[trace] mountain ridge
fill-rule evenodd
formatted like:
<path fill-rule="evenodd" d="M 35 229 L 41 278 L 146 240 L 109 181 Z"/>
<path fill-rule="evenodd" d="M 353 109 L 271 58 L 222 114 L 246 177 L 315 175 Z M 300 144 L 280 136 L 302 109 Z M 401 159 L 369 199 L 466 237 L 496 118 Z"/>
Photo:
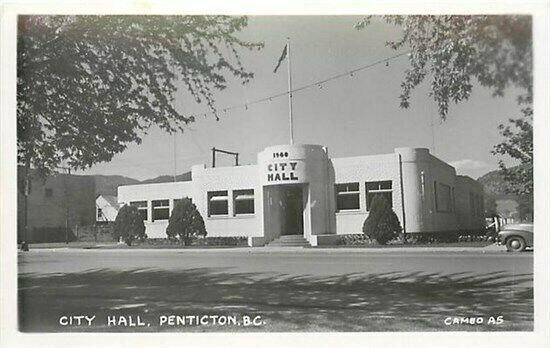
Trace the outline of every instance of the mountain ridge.
<path fill-rule="evenodd" d="M 117 195 L 117 190 L 119 186 L 132 185 L 159 183 L 166 183 L 174 181 L 174 177 L 169 175 L 163 175 L 150 179 L 142 180 L 142 181 L 128 177 L 117 175 L 90 175 L 94 178 L 96 195 Z M 191 181 L 191 171 L 188 171 L 176 176 L 176 181 L 179 182 Z"/>

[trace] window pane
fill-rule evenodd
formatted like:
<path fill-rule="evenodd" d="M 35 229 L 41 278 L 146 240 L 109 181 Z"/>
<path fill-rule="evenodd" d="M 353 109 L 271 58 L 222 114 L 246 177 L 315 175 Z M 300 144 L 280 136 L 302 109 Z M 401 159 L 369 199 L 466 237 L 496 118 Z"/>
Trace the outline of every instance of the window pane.
<path fill-rule="evenodd" d="M 359 193 L 355 193 L 357 194 L 349 195 L 338 195 L 337 198 L 337 208 L 339 211 L 342 210 L 356 210 L 360 209 L 359 202 Z"/>
<path fill-rule="evenodd" d="M 366 186 L 367 191 L 379 190 L 379 182 L 368 182 L 367 181 Z"/>
<path fill-rule="evenodd" d="M 139 209 L 140 208 L 147 208 L 147 201 L 133 201 L 135 202 L 130 202 L 130 205 L 133 206 L 134 206 Z"/>
<path fill-rule="evenodd" d="M 148 209 L 147 201 L 133 201 L 135 202 L 130 202 L 130 206 L 135 206 L 138 210 L 143 220 L 146 221 L 148 220 Z"/>
<path fill-rule="evenodd" d="M 372 202 L 373 198 L 376 196 L 381 196 L 385 198 L 385 199 L 390 205 L 393 208 L 392 192 L 368 192 L 367 195 L 367 209 L 369 212 Z"/>
<path fill-rule="evenodd" d="M 228 199 L 227 201 L 228 191 L 216 191 L 212 192 L 208 192 L 208 216 L 215 215 L 228 215 Z"/>
<path fill-rule="evenodd" d="M 254 201 L 252 200 L 238 200 L 240 201 L 235 201 L 235 214 L 254 214 Z"/>
<path fill-rule="evenodd" d="M 153 209 L 155 207 L 168 207 L 169 205 L 169 200 L 157 200 L 152 202 Z"/>
<path fill-rule="evenodd" d="M 390 205 L 393 209 L 392 185 L 392 180 L 385 180 L 387 181 L 366 182 L 366 189 L 367 211 L 370 211 L 373 198 L 376 196 L 381 196 L 385 198 L 385 199 Z"/>
<path fill-rule="evenodd" d="M 152 201 L 152 219 L 153 221 L 160 220 L 165 220 L 169 219 L 169 200 L 154 200 L 156 201 Z"/>
<path fill-rule="evenodd" d="M 438 182 L 435 186 L 436 210 L 442 212 L 452 212 L 452 202 L 451 187 L 447 185 Z"/>
<path fill-rule="evenodd" d="M 392 182 L 390 181 L 381 181 L 380 184 L 380 189 L 392 189 Z"/>
<path fill-rule="evenodd" d="M 359 183 L 341 183 L 335 185 L 336 190 L 337 208 L 338 211 L 345 210 L 360 210 L 359 189 Z"/>
<path fill-rule="evenodd" d="M 339 184 L 336 184 L 336 188 L 337 192 L 359 192 L 359 183 L 343 183 Z"/>
<path fill-rule="evenodd" d="M 165 220 L 169 219 L 169 208 L 167 207 L 165 208 L 157 208 L 153 209 L 153 221 L 160 220 Z"/>
<path fill-rule="evenodd" d="M 242 214 L 254 214 L 254 190 L 250 189 L 251 190 L 237 190 L 233 191 L 234 203 L 234 211 L 235 215 Z"/>

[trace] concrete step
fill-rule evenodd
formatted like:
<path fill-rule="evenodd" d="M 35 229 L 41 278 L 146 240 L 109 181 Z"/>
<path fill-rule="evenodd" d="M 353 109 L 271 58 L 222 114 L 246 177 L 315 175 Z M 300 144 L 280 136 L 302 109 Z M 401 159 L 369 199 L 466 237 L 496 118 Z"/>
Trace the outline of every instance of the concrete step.
<path fill-rule="evenodd" d="M 304 235 L 283 235 L 269 243 L 265 246 L 272 247 L 305 247 L 310 246 L 309 242 L 302 236 Z"/>
<path fill-rule="evenodd" d="M 278 238 L 278 239 L 283 240 L 300 239 L 304 239 L 303 235 L 283 235 L 279 237 Z"/>

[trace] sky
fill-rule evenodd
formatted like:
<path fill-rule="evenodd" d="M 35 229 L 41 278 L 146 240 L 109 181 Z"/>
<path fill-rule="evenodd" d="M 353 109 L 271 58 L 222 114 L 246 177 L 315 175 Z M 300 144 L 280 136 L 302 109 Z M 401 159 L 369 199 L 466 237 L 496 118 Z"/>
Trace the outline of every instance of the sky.
<path fill-rule="evenodd" d="M 355 30 L 354 25 L 362 18 L 357 16 L 250 16 L 248 27 L 239 36 L 246 40 L 264 42 L 265 46 L 261 51 L 241 51 L 242 62 L 246 69 L 255 74 L 254 80 L 244 86 L 237 80 L 228 79 L 228 88 L 216 94 L 216 105 L 221 114 L 219 122 L 210 114 L 189 125 L 184 133 L 172 136 L 156 128 L 150 129 L 140 145 L 133 145 L 107 163 L 99 164 L 76 174 L 122 175 L 140 180 L 189 171 L 192 165 L 203 163 L 211 167 L 211 147 L 239 153 L 240 164 L 255 164 L 257 155 L 267 146 L 289 143 L 288 98 L 283 96 L 223 113 L 224 108 L 257 100 L 288 91 L 286 60 L 277 73 L 272 73 L 288 37 L 291 38 L 292 79 L 294 89 L 394 56 L 399 53 L 385 46 L 386 41 L 399 38 L 401 29 L 376 20 L 365 30 Z M 498 167 L 499 158 L 491 154 L 494 145 L 503 140 L 496 127 L 521 114 L 515 100 L 518 91 L 509 90 L 504 97 L 493 97 L 490 90 L 476 85 L 469 100 L 451 105 L 446 121 L 439 120 L 436 104 L 428 97 L 428 83 L 423 84 L 413 91 L 410 108 L 404 110 L 399 107 L 400 84 L 408 65 L 407 56 L 390 60 L 388 67 L 384 63 L 293 94 L 294 143 L 327 145 L 332 158 L 391 153 L 397 147 L 428 147 L 431 153 L 454 166 L 459 174 L 471 175 L 474 179 Z M 188 115 L 202 114 L 209 111 L 204 105 L 195 104 L 184 89 L 176 94 L 176 109 Z M 220 155 L 217 159 L 217 165 L 232 165 L 233 157 Z"/>

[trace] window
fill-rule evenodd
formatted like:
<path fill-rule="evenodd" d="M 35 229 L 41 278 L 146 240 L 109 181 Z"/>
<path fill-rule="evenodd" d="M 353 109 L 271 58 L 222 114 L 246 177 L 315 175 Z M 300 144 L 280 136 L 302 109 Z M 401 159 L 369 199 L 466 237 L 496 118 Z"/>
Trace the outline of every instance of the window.
<path fill-rule="evenodd" d="M 136 201 L 134 202 L 130 202 L 130 206 L 134 206 L 137 208 L 141 215 L 144 221 L 147 221 L 148 219 L 148 205 L 147 201 Z"/>
<path fill-rule="evenodd" d="M 97 208 L 97 219 L 102 219 L 103 217 L 103 213 L 101 208 Z"/>
<path fill-rule="evenodd" d="M 380 196 L 384 197 L 391 207 L 393 207 L 392 190 L 392 181 L 378 181 L 374 182 L 366 182 L 366 193 L 367 207 L 367 211 L 369 211 L 372 203 L 373 198 L 376 196 Z"/>
<path fill-rule="evenodd" d="M 169 200 L 167 199 L 165 200 L 156 200 L 152 201 L 152 221 L 161 220 L 165 220 L 169 219 Z"/>
<path fill-rule="evenodd" d="M 470 193 L 470 212 L 472 216 L 482 216 L 483 214 L 483 204 L 481 199 L 481 195 L 475 194 L 471 192 Z"/>
<path fill-rule="evenodd" d="M 254 214 L 254 189 L 248 189 L 246 190 L 237 190 L 233 191 L 234 215 L 247 214 Z"/>
<path fill-rule="evenodd" d="M 336 191 L 337 207 L 337 211 L 350 210 L 360 210 L 359 189 L 359 183 L 342 183 L 335 185 Z"/>
<path fill-rule="evenodd" d="M 452 191 L 450 186 L 438 182 L 434 182 L 434 190 L 436 210 L 438 212 L 452 212 L 453 210 L 452 195 Z"/>
<path fill-rule="evenodd" d="M 211 192 L 208 192 L 208 216 L 223 215 L 228 215 L 228 191 L 215 191 Z"/>
<path fill-rule="evenodd" d="M 46 198 L 50 198 L 53 197 L 53 189 L 51 188 L 45 188 L 45 196 Z"/>

